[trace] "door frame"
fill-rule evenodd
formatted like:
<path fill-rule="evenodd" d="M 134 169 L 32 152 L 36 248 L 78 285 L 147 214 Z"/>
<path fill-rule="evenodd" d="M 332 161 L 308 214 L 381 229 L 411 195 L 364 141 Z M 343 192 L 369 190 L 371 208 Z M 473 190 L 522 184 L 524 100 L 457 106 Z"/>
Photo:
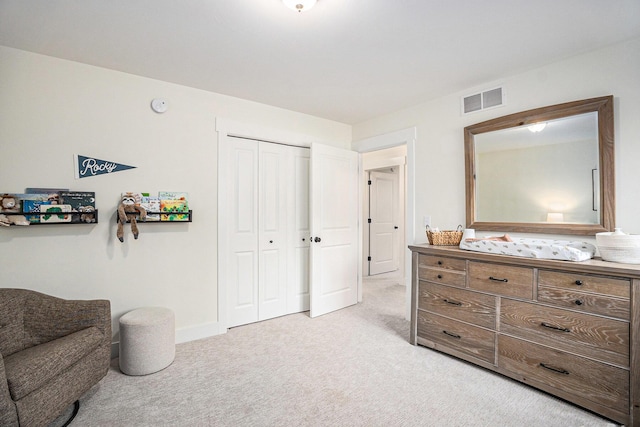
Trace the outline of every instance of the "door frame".
<path fill-rule="evenodd" d="M 405 214 L 405 243 L 408 245 L 416 243 L 415 187 L 415 148 L 417 136 L 417 127 L 412 127 L 401 130 L 364 139 L 353 142 L 351 148 L 355 151 L 362 153 L 380 150 L 406 144 L 406 185 L 405 189 L 406 193 L 405 201 L 406 205 Z M 407 247 L 403 249 L 405 252 L 404 261 L 405 285 L 406 289 L 405 296 L 405 318 L 410 321 L 411 307 L 411 259 L 410 252 Z M 364 252 L 363 241 L 364 226 L 361 221 L 359 241 L 361 246 L 360 254 L 361 260 L 360 265 L 362 270 Z M 362 197 L 359 205 L 364 205 Z M 361 167 L 361 173 L 364 174 L 364 172 Z"/>

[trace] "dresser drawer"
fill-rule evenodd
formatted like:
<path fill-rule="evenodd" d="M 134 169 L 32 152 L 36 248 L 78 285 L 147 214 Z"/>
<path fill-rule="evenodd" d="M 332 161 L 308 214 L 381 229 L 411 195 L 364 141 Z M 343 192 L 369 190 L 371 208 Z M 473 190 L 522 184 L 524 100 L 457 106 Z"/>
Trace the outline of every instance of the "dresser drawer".
<path fill-rule="evenodd" d="M 508 266 L 479 262 L 469 262 L 468 277 L 468 284 L 469 288 L 483 291 L 505 296 L 509 296 L 527 299 L 533 299 L 533 293 L 534 276 L 532 268 Z"/>
<path fill-rule="evenodd" d="M 420 266 L 418 275 L 420 280 L 430 281 L 459 287 L 466 287 L 466 276 L 465 272 L 444 270 Z"/>
<path fill-rule="evenodd" d="M 575 273 L 560 272 L 540 270 L 538 280 L 538 301 L 595 314 L 615 317 L 628 320 L 630 309 L 630 281 L 626 280 L 607 277 L 583 275 Z"/>
<path fill-rule="evenodd" d="M 536 381 L 564 392 L 569 392 L 580 399 L 585 399 L 600 405 L 605 405 L 623 413 L 627 412 L 629 407 L 629 372 L 626 370 L 521 340 L 501 335 L 498 339 L 498 366 L 522 376 L 527 381 Z"/>
<path fill-rule="evenodd" d="M 615 298 L 599 294 L 595 294 L 566 289 L 552 287 L 543 285 L 538 285 L 538 301 L 554 305 L 560 307 L 569 308 L 585 312 L 613 317 L 628 320 L 630 311 L 630 303 L 629 299 Z"/>
<path fill-rule="evenodd" d="M 496 315 L 497 297 L 489 295 L 476 293 L 471 291 L 449 287 L 422 281 L 424 282 L 420 282 L 418 307 L 435 313 L 460 320 L 490 329 L 496 329 Z"/>
<path fill-rule="evenodd" d="M 518 301 L 501 299 L 499 332 L 512 335 L 563 350 L 623 366 L 629 367 L 629 323 L 595 316 Z"/>
<path fill-rule="evenodd" d="M 466 268 L 466 260 L 453 258 L 436 256 L 430 255 L 425 255 L 421 254 L 419 257 L 419 262 L 420 266 L 433 267 L 450 270 L 455 270 L 464 272 Z"/>
<path fill-rule="evenodd" d="M 547 286 L 561 288 L 570 291 L 593 293 L 598 294 L 626 299 L 630 299 L 630 281 L 628 280 L 597 276 L 591 276 L 574 273 L 560 272 L 540 270 L 538 280 L 539 286 Z"/>
<path fill-rule="evenodd" d="M 418 310 L 418 318 L 417 331 L 418 337 L 425 339 L 433 343 L 435 348 L 442 346 L 448 347 L 464 354 L 493 364 L 495 360 L 495 333 L 491 331 L 484 329 L 420 310 Z"/>

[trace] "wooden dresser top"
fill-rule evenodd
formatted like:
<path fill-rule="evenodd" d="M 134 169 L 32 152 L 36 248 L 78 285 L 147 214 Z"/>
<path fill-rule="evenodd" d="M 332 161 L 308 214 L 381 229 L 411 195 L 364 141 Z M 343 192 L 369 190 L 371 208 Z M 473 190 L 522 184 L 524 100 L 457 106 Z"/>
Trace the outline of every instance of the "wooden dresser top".
<path fill-rule="evenodd" d="M 600 274 L 640 279 L 640 264 L 626 264 L 604 261 L 599 258 L 578 262 L 521 257 L 496 254 L 492 254 L 470 251 L 460 249 L 456 246 L 436 246 L 424 244 L 417 244 L 415 245 L 410 245 L 409 249 L 414 252 L 430 255 L 443 256 L 497 263 L 567 271 Z"/>

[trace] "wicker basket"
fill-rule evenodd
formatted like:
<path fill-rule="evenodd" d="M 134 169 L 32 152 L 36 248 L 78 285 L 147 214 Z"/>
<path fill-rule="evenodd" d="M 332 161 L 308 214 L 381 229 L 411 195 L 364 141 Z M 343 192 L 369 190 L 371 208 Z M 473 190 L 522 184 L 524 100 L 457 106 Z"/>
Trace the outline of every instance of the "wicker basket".
<path fill-rule="evenodd" d="M 430 245 L 445 246 L 455 246 L 459 245 L 462 238 L 463 232 L 460 224 L 456 230 L 432 231 L 428 226 L 426 232 L 428 239 Z"/>
<path fill-rule="evenodd" d="M 599 252 L 604 261 L 634 264 L 640 264 L 640 235 L 636 235 L 624 234 L 616 228 L 616 232 L 604 232 L 596 234 L 596 240 Z"/>

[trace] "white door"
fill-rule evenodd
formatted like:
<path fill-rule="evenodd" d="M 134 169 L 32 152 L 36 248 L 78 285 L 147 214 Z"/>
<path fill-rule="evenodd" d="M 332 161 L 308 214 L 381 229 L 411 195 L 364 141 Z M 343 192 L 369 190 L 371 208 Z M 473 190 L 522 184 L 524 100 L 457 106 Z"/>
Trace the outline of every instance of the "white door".
<path fill-rule="evenodd" d="M 225 140 L 224 160 L 221 164 L 222 185 L 225 193 L 224 201 L 227 208 L 223 214 L 227 220 L 225 226 L 220 231 L 223 247 L 221 251 L 220 268 L 226 289 L 227 311 L 227 326 L 231 327 L 258 321 L 258 212 L 258 144 L 254 141 L 230 137 Z"/>
<path fill-rule="evenodd" d="M 358 163 L 358 153 L 318 144 L 313 144 L 311 148 L 311 235 L 313 239 L 311 250 L 310 316 L 314 317 L 352 305 L 357 303 L 358 277 L 358 186 L 359 182 Z"/>
<path fill-rule="evenodd" d="M 289 199 L 288 211 L 291 215 L 290 225 L 289 242 L 288 294 L 287 313 L 295 313 L 309 310 L 310 305 L 309 284 L 310 232 L 309 202 L 310 162 L 310 149 L 301 147 L 289 147 L 291 170 L 288 181 L 288 191 Z"/>
<path fill-rule="evenodd" d="M 369 247 L 370 260 L 369 265 L 369 274 L 373 275 L 396 271 L 399 267 L 399 237 L 398 214 L 399 203 L 398 190 L 398 174 L 396 169 L 395 173 L 371 171 L 369 179 L 370 183 L 369 188 L 370 195 L 369 200 Z"/>
<path fill-rule="evenodd" d="M 259 142 L 259 175 L 258 192 L 259 196 L 258 209 L 258 248 L 259 252 L 258 261 L 259 270 L 258 283 L 258 320 L 265 320 L 286 314 L 287 306 L 287 278 L 288 238 L 287 231 L 290 221 L 287 204 L 287 181 L 289 177 L 290 166 L 288 157 L 287 146 L 263 142 Z"/>
<path fill-rule="evenodd" d="M 238 138 L 228 138 L 225 142 L 225 161 L 221 166 L 221 172 L 224 176 L 227 225 L 219 231 L 226 248 L 221 247 L 221 271 L 224 275 L 227 292 L 227 326 L 231 327 L 267 319 L 287 314 L 288 257 L 289 237 L 287 230 L 290 220 L 288 213 L 287 187 L 291 171 L 290 159 L 287 151 L 290 147 Z"/>

